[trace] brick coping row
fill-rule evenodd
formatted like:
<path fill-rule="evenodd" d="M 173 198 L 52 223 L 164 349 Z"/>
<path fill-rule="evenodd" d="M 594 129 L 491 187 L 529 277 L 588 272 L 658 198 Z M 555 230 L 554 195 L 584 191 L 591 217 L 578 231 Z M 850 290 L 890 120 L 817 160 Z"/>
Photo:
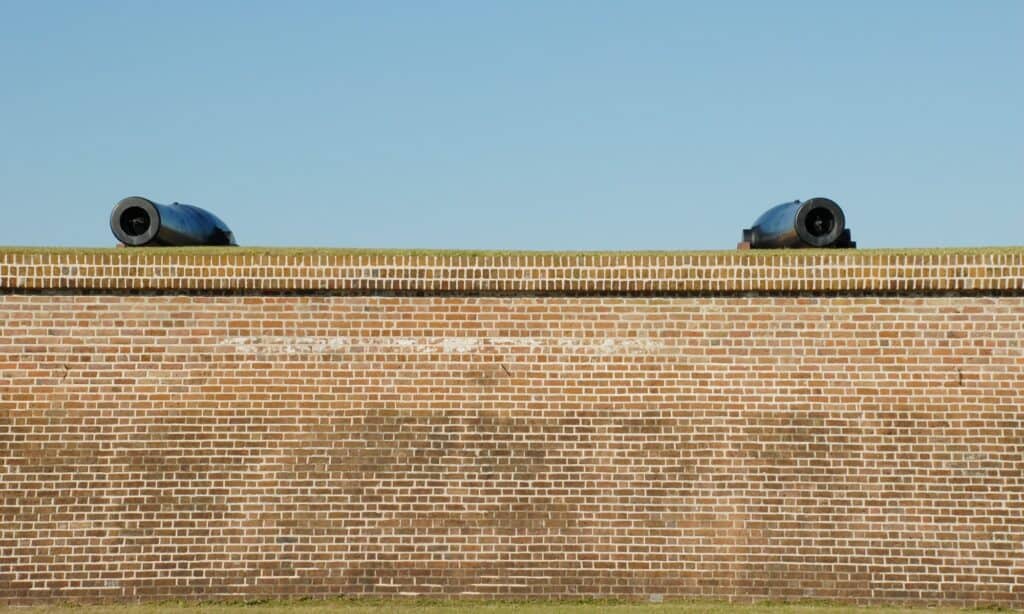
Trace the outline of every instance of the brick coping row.
<path fill-rule="evenodd" d="M 281 252 L 193 253 L 178 249 L 163 255 L 153 250 L 63 251 L 0 251 L 0 293 L 51 291 L 160 292 L 354 293 L 487 294 L 636 294 L 653 295 L 767 293 L 1024 293 L 1024 250 L 887 252 L 866 250 L 680 253 L 562 254 L 515 253 L 502 255 Z"/>

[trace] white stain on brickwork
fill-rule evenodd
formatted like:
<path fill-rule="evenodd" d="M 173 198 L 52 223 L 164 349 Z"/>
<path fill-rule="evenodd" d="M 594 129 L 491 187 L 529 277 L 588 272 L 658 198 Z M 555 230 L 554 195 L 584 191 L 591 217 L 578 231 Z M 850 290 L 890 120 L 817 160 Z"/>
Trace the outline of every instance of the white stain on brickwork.
<path fill-rule="evenodd" d="M 666 347 L 664 343 L 655 339 L 645 338 L 620 338 L 584 339 L 566 338 L 556 341 L 559 347 L 573 351 L 606 355 L 623 354 L 645 354 L 654 353 Z"/>
<path fill-rule="evenodd" d="M 466 353 L 476 351 L 481 347 L 481 340 L 478 338 L 464 337 L 446 337 L 441 339 L 439 345 L 437 342 L 433 342 L 439 346 L 441 352 L 446 353 Z"/>
<path fill-rule="evenodd" d="M 656 339 L 615 337 L 589 338 L 445 337 L 388 337 L 366 338 L 340 336 L 334 337 L 269 336 L 246 336 L 227 338 L 219 342 L 218 346 L 227 347 L 244 354 L 320 354 L 345 352 L 404 351 L 418 353 L 459 354 L 492 351 L 560 351 L 603 355 L 644 354 L 656 353 L 667 348 L 664 343 Z"/>

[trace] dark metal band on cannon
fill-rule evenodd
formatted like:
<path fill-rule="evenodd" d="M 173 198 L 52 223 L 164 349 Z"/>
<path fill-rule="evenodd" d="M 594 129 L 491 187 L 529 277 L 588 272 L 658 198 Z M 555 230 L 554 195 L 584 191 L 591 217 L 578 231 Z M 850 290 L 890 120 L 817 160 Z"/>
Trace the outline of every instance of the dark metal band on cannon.
<path fill-rule="evenodd" d="M 739 247 L 743 249 L 788 248 L 852 248 L 857 246 L 851 238 L 850 230 L 845 227 L 845 216 L 838 204 L 827 198 L 817 197 L 802 201 L 795 201 L 778 205 L 768 210 L 755 221 L 752 227 L 743 230 L 743 237 Z"/>
<path fill-rule="evenodd" d="M 177 203 L 168 205 L 156 203 L 140 196 L 122 199 L 114 208 L 110 217 L 110 227 L 116 238 L 126 246 L 208 246 L 237 245 L 232 232 L 225 223 L 212 213 L 195 206 Z"/>

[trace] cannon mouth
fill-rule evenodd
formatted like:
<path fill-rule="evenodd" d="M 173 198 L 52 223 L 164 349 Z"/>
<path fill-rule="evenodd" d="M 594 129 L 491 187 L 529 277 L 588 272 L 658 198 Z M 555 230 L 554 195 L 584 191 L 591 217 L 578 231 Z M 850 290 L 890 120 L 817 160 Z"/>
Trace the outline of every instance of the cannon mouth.
<path fill-rule="evenodd" d="M 144 208 L 133 206 L 128 208 L 121 214 L 119 222 L 123 232 L 130 236 L 134 237 L 143 235 L 149 227 L 151 223 L 151 218 Z"/>
<path fill-rule="evenodd" d="M 817 197 L 805 201 L 801 206 L 798 212 L 795 226 L 798 235 L 803 242 L 813 247 L 826 247 L 836 242 L 842 234 L 845 228 L 845 217 L 842 211 L 835 202 L 827 198 Z"/>
<path fill-rule="evenodd" d="M 130 197 L 122 200 L 117 204 L 111 214 L 110 225 L 112 232 L 119 241 L 128 246 L 142 246 L 153 240 L 160 228 L 160 215 L 155 205 L 147 199 L 139 197 Z"/>

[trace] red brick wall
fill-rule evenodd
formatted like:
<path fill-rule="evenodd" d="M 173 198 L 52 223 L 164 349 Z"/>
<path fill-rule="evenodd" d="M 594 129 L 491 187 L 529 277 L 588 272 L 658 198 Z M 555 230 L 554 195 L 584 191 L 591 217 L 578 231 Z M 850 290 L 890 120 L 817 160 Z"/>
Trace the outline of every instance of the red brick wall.
<path fill-rule="evenodd" d="M 1021 253 L 902 256 L 865 252 L 830 255 L 528 256 L 485 259 L 449 256 L 163 256 L 124 250 L 97 255 L 0 253 L 0 602 L 354 595 L 410 595 L 503 598 L 601 596 L 617 597 L 824 598 L 850 601 L 1024 604 L 1024 282 Z"/>

